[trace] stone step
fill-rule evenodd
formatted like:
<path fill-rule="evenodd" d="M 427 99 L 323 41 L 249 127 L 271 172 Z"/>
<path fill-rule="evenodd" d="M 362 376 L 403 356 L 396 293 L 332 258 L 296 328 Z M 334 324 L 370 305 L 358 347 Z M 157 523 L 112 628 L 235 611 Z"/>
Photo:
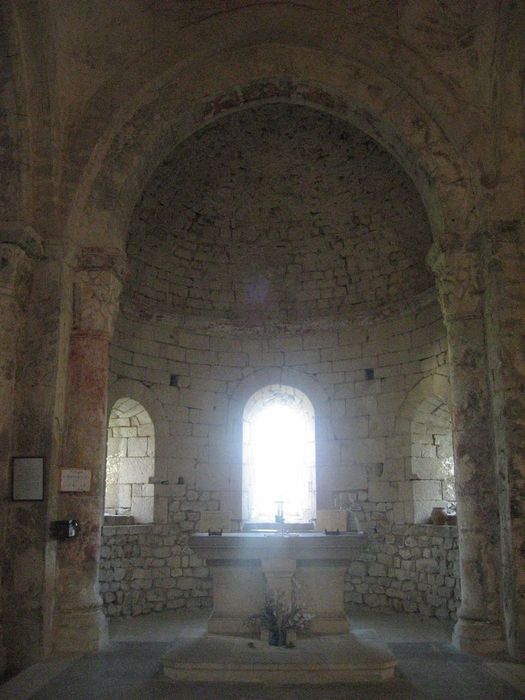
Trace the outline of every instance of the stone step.
<path fill-rule="evenodd" d="M 387 681 L 394 678 L 397 664 L 397 660 L 384 644 L 380 642 L 373 631 L 365 630 L 342 635 L 320 636 L 298 640 L 294 648 L 273 647 L 260 640 L 251 640 L 245 637 L 233 637 L 209 634 L 199 638 L 179 639 L 177 644 L 164 658 L 162 664 L 164 676 L 174 681 L 203 681 L 231 683 L 320 684 L 356 681 L 361 682 L 374 682 Z"/>

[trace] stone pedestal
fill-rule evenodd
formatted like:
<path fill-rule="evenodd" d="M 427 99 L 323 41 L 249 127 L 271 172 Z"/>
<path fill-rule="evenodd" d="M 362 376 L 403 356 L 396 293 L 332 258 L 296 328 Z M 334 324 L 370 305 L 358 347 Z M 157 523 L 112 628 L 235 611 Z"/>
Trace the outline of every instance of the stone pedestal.
<path fill-rule="evenodd" d="M 98 570 L 103 512 L 109 346 L 120 293 L 124 262 L 118 252 L 86 249 L 80 257 L 74 281 L 74 317 L 70 343 L 67 400 L 67 420 L 62 467 L 86 469 L 90 471 L 91 485 L 89 492 L 71 493 L 60 493 L 58 503 L 58 519 L 74 519 L 80 522 L 80 532 L 77 538 L 59 542 L 57 556 L 57 591 L 53 633 L 55 651 L 68 654 L 97 650 L 107 642 L 107 624 L 102 611 L 102 602 L 98 592 Z"/>
<path fill-rule="evenodd" d="M 291 558 L 274 558 L 270 559 L 263 559 L 260 563 L 266 582 L 266 590 L 273 593 L 278 596 L 286 606 L 291 606 L 293 601 L 293 583 L 292 579 L 295 573 L 297 564 L 296 560 Z"/>
<path fill-rule="evenodd" d="M 315 532 L 290 535 L 266 535 L 254 532 L 242 533 L 228 533 L 218 537 L 211 537 L 203 533 L 191 536 L 189 544 L 198 556 L 206 560 L 212 572 L 214 609 L 208 624 L 208 633 L 199 639 L 179 640 L 176 648 L 163 658 L 163 672 L 167 678 L 178 681 L 227 683 L 302 684 L 338 683 L 353 681 L 382 681 L 393 678 L 397 664 L 395 657 L 375 638 L 366 633 L 350 634 L 343 607 L 344 574 L 349 563 L 358 549 L 366 545 L 367 537 L 362 533 L 351 533 L 335 536 Z M 246 624 L 248 617 L 262 613 L 266 591 L 277 594 L 284 603 L 291 604 L 294 597 L 304 610 L 316 614 L 307 638 L 293 635 L 293 648 L 270 645 L 266 634 L 261 634 L 261 639 L 247 644 L 246 635 L 254 631 Z"/>

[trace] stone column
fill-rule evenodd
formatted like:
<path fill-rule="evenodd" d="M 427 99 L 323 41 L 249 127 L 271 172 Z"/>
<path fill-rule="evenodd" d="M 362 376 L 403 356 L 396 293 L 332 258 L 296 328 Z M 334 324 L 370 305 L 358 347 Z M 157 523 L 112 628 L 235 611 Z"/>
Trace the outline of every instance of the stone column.
<path fill-rule="evenodd" d="M 502 600 L 508 651 L 515 658 L 525 662 L 525 227 L 518 221 L 496 223 L 485 237 L 484 255 L 486 288 L 485 311 L 489 357 L 496 467 L 498 478 L 502 564 Z"/>
<path fill-rule="evenodd" d="M 30 257 L 37 257 L 41 252 L 40 241 L 30 227 L 15 223 L 0 224 L 0 557 L 3 567 L 7 565 L 5 536 L 7 529 L 7 504 L 10 497 L 10 467 L 12 444 L 15 389 L 15 375 L 17 355 L 17 343 L 23 315 L 22 303 L 26 292 L 31 266 Z M 3 588 L 4 572 L 0 570 L 0 676 L 4 672 L 6 665 L 6 653 L 2 626 L 5 592 Z"/>
<path fill-rule="evenodd" d="M 263 572 L 266 583 L 266 594 L 272 597 L 276 595 L 278 602 L 286 608 L 291 609 L 293 602 L 293 588 L 294 590 L 293 578 L 296 571 L 297 563 L 295 559 L 289 559 L 273 558 L 271 559 L 261 560 L 261 568 Z M 296 641 L 296 630 L 289 630 L 286 634 L 286 643 Z M 268 639 L 270 632 L 269 630 L 261 630 L 261 639 Z"/>
<path fill-rule="evenodd" d="M 71 331 L 66 402 L 66 426 L 61 467 L 89 470 L 91 478 L 90 491 L 85 493 L 60 493 L 58 500 L 58 519 L 78 519 L 81 533 L 74 539 L 59 542 L 57 556 L 57 578 L 53 634 L 55 652 L 69 654 L 99 649 L 107 640 L 107 626 L 98 589 L 98 572 L 103 512 L 109 348 L 126 264 L 120 252 L 89 248 L 82 251 L 75 271 L 73 309 L 73 327 Z"/>
<path fill-rule="evenodd" d="M 436 274 L 441 305 L 447 332 L 452 402 L 452 424 L 458 516 L 461 588 L 461 604 L 454 633 L 454 644 L 463 651 L 482 654 L 501 651 L 504 645 L 502 628 L 499 583 L 501 564 L 499 549 L 499 523 L 487 356 L 483 296 L 484 291 L 479 249 L 474 248 L 443 253 L 434 245 L 428 259 Z"/>
<path fill-rule="evenodd" d="M 274 558 L 261 561 L 261 567 L 265 577 L 267 592 L 280 596 L 282 601 L 286 606 L 291 607 L 293 598 L 293 586 L 292 579 L 296 570 L 296 561 L 293 559 L 285 559 Z"/>

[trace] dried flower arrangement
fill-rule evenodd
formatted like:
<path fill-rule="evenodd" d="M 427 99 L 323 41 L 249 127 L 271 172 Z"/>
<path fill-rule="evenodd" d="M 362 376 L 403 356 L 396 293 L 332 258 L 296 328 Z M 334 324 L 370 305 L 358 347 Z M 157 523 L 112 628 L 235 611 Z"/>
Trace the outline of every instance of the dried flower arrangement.
<path fill-rule="evenodd" d="M 270 644 L 281 646 L 294 646 L 295 633 L 307 629 L 314 615 L 305 611 L 303 607 L 298 601 L 298 584 L 292 579 L 293 587 L 290 605 L 284 592 L 268 591 L 265 598 L 264 607 L 261 613 L 250 616 L 248 623 L 252 626 L 268 630 L 268 639 Z"/>

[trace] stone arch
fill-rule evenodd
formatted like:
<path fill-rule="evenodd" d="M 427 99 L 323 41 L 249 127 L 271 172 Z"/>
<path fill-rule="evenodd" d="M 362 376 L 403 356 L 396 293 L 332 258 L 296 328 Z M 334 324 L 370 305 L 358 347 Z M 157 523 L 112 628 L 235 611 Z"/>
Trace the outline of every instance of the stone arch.
<path fill-rule="evenodd" d="M 178 69 L 161 77 L 156 85 L 150 85 L 128 105 L 128 112 L 122 111 L 93 151 L 83 179 L 76 190 L 67 227 L 71 236 L 89 243 L 91 231 L 97 231 L 97 240 L 112 246 L 123 247 L 132 210 L 138 200 L 147 180 L 161 161 L 181 141 L 221 116 L 259 103 L 281 101 L 310 106 L 349 121 L 382 144 L 400 163 L 415 183 L 425 204 L 435 238 L 441 240 L 470 234 L 476 230 L 475 198 L 468 169 L 451 142 L 428 113 L 397 85 L 357 61 L 332 55 L 319 49 L 268 44 L 242 48 L 207 58 L 196 58 L 185 65 L 183 73 Z"/>
<path fill-rule="evenodd" d="M 328 417 L 328 398 L 323 388 L 311 375 L 292 369 L 284 367 L 269 367 L 251 373 L 240 382 L 233 393 L 230 403 L 230 422 L 242 417 L 244 406 L 251 396 L 259 389 L 268 385 L 283 385 L 292 386 L 303 392 L 310 400 L 314 407 L 316 415 L 323 419 Z"/>
<path fill-rule="evenodd" d="M 155 427 L 156 436 L 163 436 L 169 434 L 169 429 L 162 404 L 152 390 L 144 384 L 136 380 L 125 378 L 118 378 L 109 385 L 108 392 L 108 404 L 110 407 L 120 398 L 124 396 L 128 396 L 143 405 L 151 417 Z"/>
<path fill-rule="evenodd" d="M 434 374 L 420 380 L 407 394 L 399 409 L 398 421 L 411 420 L 418 406 L 424 401 L 430 397 L 435 397 L 440 399 L 446 403 L 449 408 L 451 399 L 450 394 L 450 385 L 448 376 L 441 374 Z"/>
<path fill-rule="evenodd" d="M 419 523 L 428 522 L 432 506 L 445 506 L 450 495 L 444 485 L 449 486 L 446 471 L 447 465 L 444 461 L 452 459 L 452 435 L 450 401 L 450 385 L 446 375 L 436 374 L 419 381 L 408 393 L 400 407 L 396 423 L 396 440 L 403 456 L 403 463 L 405 486 L 403 490 L 404 497 L 405 517 L 408 522 Z"/>
<path fill-rule="evenodd" d="M 121 110 L 90 153 L 90 159 L 73 197 L 67 220 L 66 235 L 84 244 L 123 248 L 131 214 L 148 178 L 176 144 L 194 132 L 223 115 L 264 102 L 283 101 L 313 107 L 348 120 L 383 145 L 399 162 L 414 182 L 425 204 L 437 249 L 459 250 L 479 232 L 478 187 L 469 167 L 454 145 L 453 135 L 448 136 L 432 116 L 398 84 L 352 58 L 310 47 L 265 44 L 188 60 L 131 99 Z M 231 486 L 240 493 L 240 459 L 234 454 Z M 318 483 L 318 507 L 327 489 Z"/>

